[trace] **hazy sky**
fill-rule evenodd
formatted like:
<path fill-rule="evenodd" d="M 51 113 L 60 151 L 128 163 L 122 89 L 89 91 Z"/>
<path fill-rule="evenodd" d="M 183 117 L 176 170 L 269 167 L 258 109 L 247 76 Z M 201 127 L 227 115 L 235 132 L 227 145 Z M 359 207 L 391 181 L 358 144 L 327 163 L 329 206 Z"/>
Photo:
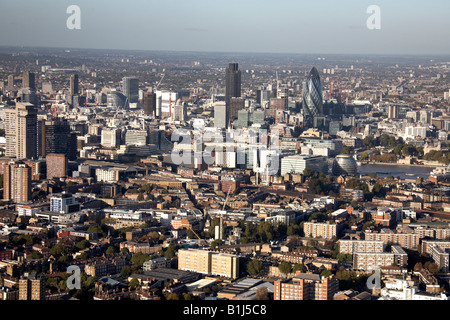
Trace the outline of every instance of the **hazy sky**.
<path fill-rule="evenodd" d="M 311 1 L 289 0 L 120 0 L 0 0 L 0 46 L 28 46 L 121 49 L 235 52 L 323 53 L 394 54 L 450 54 L 450 18 L 450 0 L 417 1 L 413 0 L 319 0 Z M 369 5 L 378 5 L 381 9 L 381 30 L 370 30 L 365 26 L 369 15 L 365 12 Z M 65 12 L 69 5 L 78 5 L 81 10 L 81 30 L 70 30 L 65 26 L 69 15 Z"/>

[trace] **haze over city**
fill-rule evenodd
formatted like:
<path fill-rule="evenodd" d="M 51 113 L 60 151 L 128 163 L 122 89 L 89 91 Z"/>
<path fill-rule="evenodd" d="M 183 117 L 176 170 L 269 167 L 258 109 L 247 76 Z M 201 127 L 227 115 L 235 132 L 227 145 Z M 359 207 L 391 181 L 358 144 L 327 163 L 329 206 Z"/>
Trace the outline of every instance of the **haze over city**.
<path fill-rule="evenodd" d="M 2 1 L 0 5 L 0 174 L 0 300 L 42 301 L 114 301 L 114 307 L 139 300 L 147 311 L 160 310 L 170 317 L 281 317 L 306 308 L 305 301 L 320 300 L 334 315 L 338 314 L 326 301 L 410 301 L 450 301 L 450 57 L 448 1 L 296 1 L 292 0 L 168 1 Z M 102 312 L 115 313 L 115 308 L 97 308 Z"/>
<path fill-rule="evenodd" d="M 189 1 L 146 1 L 140 0 L 124 1 L 51 1 L 3 0 L 0 5 L 3 14 L 0 23 L 0 29 L 9 31 L 0 34 L 0 44 L 6 46 L 31 46 L 112 49 L 235 52 L 367 54 L 450 54 L 450 45 L 448 41 L 450 26 L 447 15 L 450 10 L 450 2 L 443 0 L 425 1 L 360 1 L 356 0 L 342 1 L 323 0 L 319 1 L 307 1 L 285 0 L 275 2 L 270 0 L 222 1 L 193 0 Z M 67 13 L 65 8 L 75 4 L 81 8 L 81 30 L 70 30 L 66 28 Z M 370 15 L 365 11 L 372 4 L 381 8 L 381 30 L 369 30 L 366 26 L 366 21 Z"/>

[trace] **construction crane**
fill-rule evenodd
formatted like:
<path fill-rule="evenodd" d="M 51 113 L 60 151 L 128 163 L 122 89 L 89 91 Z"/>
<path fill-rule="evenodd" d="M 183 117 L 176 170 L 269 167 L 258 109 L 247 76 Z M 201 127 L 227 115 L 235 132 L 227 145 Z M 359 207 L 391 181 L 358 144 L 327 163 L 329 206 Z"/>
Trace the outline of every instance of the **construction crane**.
<path fill-rule="evenodd" d="M 156 91 L 161 83 L 165 76 L 165 74 L 163 74 L 160 80 L 154 89 L 154 91 Z"/>
<path fill-rule="evenodd" d="M 199 236 L 193 229 L 190 225 L 187 227 L 187 228 L 194 233 L 195 236 L 200 240 L 202 240 Z"/>
<path fill-rule="evenodd" d="M 333 78 L 331 78 L 330 81 L 329 95 L 329 99 L 330 101 L 332 96 L 333 90 Z"/>
<path fill-rule="evenodd" d="M 223 221 L 222 213 L 225 209 L 231 189 L 231 185 L 228 190 L 227 195 L 224 202 L 223 206 L 222 211 L 220 214 L 220 218 L 219 235 L 219 239 L 222 240 Z"/>

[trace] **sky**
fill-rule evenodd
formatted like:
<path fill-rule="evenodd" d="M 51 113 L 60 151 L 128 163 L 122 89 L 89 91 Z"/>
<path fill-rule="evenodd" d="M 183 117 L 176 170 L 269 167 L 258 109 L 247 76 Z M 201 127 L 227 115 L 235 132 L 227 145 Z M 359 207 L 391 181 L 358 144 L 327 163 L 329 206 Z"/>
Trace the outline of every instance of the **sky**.
<path fill-rule="evenodd" d="M 317 0 L 313 1 L 289 0 L 121 0 L 0 0 L 0 46 L 51 47 L 108 49 L 156 50 L 223 52 L 299 53 L 330 54 L 380 54 L 419 55 L 423 54 L 444 55 L 450 54 L 450 18 L 450 0 L 419 1 L 415 0 Z M 381 30 L 369 30 L 365 24 L 371 14 L 365 12 L 370 5 L 376 5 L 380 7 Z M 68 30 L 66 23 L 70 16 L 66 11 L 70 5 L 79 5 L 81 30 Z"/>

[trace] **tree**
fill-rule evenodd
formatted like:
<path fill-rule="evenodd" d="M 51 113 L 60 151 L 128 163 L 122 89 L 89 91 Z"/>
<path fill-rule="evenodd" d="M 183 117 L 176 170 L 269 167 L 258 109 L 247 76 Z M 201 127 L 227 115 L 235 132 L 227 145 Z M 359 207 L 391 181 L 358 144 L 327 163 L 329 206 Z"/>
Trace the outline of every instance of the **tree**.
<path fill-rule="evenodd" d="M 300 271 L 298 272 L 302 273 L 306 272 L 307 269 L 306 268 L 303 264 L 299 263 L 297 265 L 296 263 L 293 267 L 293 268 L 294 273 L 296 271 Z"/>
<path fill-rule="evenodd" d="M 369 156 L 367 152 L 362 152 L 359 157 L 359 158 L 361 161 L 365 161 L 369 159 Z"/>
<path fill-rule="evenodd" d="M 269 300 L 268 290 L 267 287 L 263 287 L 265 286 L 258 288 L 256 291 L 256 300 Z"/>
<path fill-rule="evenodd" d="M 212 241 L 210 246 L 212 250 L 213 249 L 214 249 L 222 244 L 222 240 L 221 239 L 217 239 L 213 241 Z"/>
<path fill-rule="evenodd" d="M 77 259 L 82 260 L 88 259 L 89 257 L 87 253 L 85 252 L 83 252 L 77 256 Z"/>
<path fill-rule="evenodd" d="M 439 273 L 440 272 L 440 268 L 439 267 L 435 262 L 430 262 L 432 263 L 428 264 L 427 268 L 429 272 L 435 274 L 435 273 Z"/>
<path fill-rule="evenodd" d="M 419 271 L 423 270 L 423 264 L 419 262 L 415 264 L 414 267 L 414 271 Z"/>
<path fill-rule="evenodd" d="M 85 240 L 82 240 L 76 244 L 76 246 L 79 250 L 83 250 L 90 247 L 91 243 L 88 240 L 84 239 Z"/>
<path fill-rule="evenodd" d="M 288 274 L 292 272 L 292 264 L 288 262 L 284 261 L 283 262 L 282 261 L 278 267 L 279 271 L 284 274 Z"/>
<path fill-rule="evenodd" d="M 370 148 L 374 147 L 374 139 L 372 137 L 368 136 L 363 139 L 363 145 L 368 148 Z"/>
<path fill-rule="evenodd" d="M 130 288 L 134 288 L 138 287 L 140 283 L 139 283 L 138 279 L 134 278 L 128 283 L 130 284 L 128 284 Z"/>
<path fill-rule="evenodd" d="M 381 183 L 376 183 L 373 188 L 372 191 L 374 195 L 380 197 L 384 197 L 386 194 L 386 190 Z"/>
<path fill-rule="evenodd" d="M 150 260 L 150 256 L 146 254 L 144 254 L 140 252 L 133 254 L 132 258 L 131 259 L 132 264 L 140 267 L 144 264 L 143 263 L 149 260 Z"/>
<path fill-rule="evenodd" d="M 313 170 L 309 168 L 305 168 L 303 172 L 303 176 L 306 178 L 309 178 L 315 176 L 316 172 Z"/>
<path fill-rule="evenodd" d="M 324 277 L 328 277 L 332 275 L 332 272 L 329 270 L 326 269 L 324 270 L 320 273 L 320 276 Z"/>
<path fill-rule="evenodd" d="M 109 256 L 113 255 L 115 253 L 115 249 L 114 246 L 109 246 L 106 251 L 106 254 Z"/>
<path fill-rule="evenodd" d="M 260 274 L 262 270 L 262 262 L 261 262 L 255 258 L 253 258 L 249 263 L 248 261 L 246 268 L 248 273 L 253 276 L 256 276 Z"/>
<path fill-rule="evenodd" d="M 178 294 L 174 293 L 168 293 L 166 296 L 166 300 L 180 300 L 180 298 Z"/>
<path fill-rule="evenodd" d="M 172 258 L 175 256 L 176 249 L 176 245 L 174 243 L 170 243 L 168 247 L 165 251 L 164 253 L 164 257 L 171 259 Z"/>
<path fill-rule="evenodd" d="M 39 259 L 43 256 L 38 252 L 33 250 L 32 252 L 31 250 L 31 259 Z"/>

